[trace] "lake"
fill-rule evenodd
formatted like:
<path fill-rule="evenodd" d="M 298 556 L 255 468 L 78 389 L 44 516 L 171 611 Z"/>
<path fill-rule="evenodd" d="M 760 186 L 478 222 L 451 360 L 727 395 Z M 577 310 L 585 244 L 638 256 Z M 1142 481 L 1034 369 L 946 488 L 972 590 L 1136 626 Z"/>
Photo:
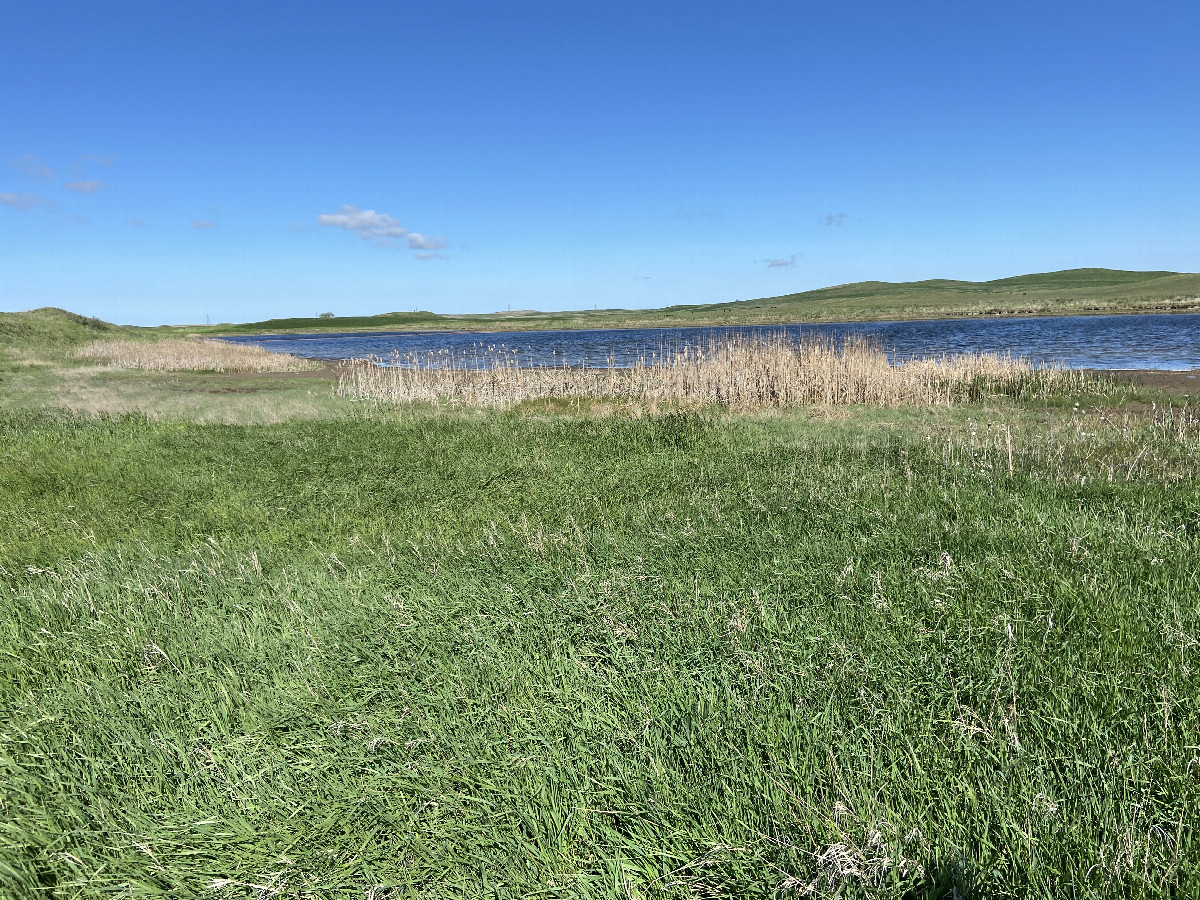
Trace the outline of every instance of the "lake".
<path fill-rule="evenodd" d="M 877 341 L 896 359 L 973 352 L 1007 352 L 1039 362 L 1060 363 L 1074 368 L 1183 370 L 1200 369 L 1200 314 L 1122 315 L 975 319 L 693 328 L 529 331 L 523 332 L 372 332 L 236 336 L 223 339 L 311 358 L 340 359 L 417 354 L 445 351 L 467 365 L 484 364 L 500 353 L 518 353 L 522 364 L 546 365 L 627 366 L 641 358 L 660 356 L 681 345 L 704 345 L 723 336 L 761 333 L 823 336 L 838 341 L 857 334 Z"/>

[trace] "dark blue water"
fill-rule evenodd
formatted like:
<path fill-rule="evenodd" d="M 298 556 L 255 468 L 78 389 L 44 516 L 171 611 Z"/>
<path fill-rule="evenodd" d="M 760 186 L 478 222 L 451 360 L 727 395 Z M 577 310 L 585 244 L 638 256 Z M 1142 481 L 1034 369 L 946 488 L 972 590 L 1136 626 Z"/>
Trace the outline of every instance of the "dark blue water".
<path fill-rule="evenodd" d="M 376 332 L 238 336 L 225 339 L 312 358 L 335 359 L 378 357 L 388 360 L 396 350 L 404 357 L 412 354 L 445 353 L 468 365 L 489 362 L 499 353 L 515 353 L 523 365 L 628 366 L 637 360 L 658 357 L 681 345 L 701 346 L 727 335 L 785 332 L 792 337 L 807 334 L 840 340 L 856 334 L 876 340 L 896 359 L 971 352 L 1007 352 L 1036 362 L 1059 363 L 1078 368 L 1187 370 L 1200 368 L 1200 314 L 1159 314 L 1101 316 L 974 319 L 748 327 L 596 330 L 483 333 Z"/>

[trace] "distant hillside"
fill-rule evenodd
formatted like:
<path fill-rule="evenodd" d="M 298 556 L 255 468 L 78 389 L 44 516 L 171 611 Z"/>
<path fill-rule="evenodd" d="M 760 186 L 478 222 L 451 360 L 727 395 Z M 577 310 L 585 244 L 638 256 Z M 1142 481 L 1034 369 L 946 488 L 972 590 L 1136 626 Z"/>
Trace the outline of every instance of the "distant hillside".
<path fill-rule="evenodd" d="M 1020 276 L 985 282 L 938 280 L 903 283 L 862 282 L 754 301 L 708 307 L 731 313 L 758 310 L 788 317 L 797 313 L 807 320 L 917 319 L 921 318 L 1083 314 L 1109 312 L 1200 310 L 1200 275 L 1165 272 L 1135 272 L 1100 269 L 1079 269 Z"/>
<path fill-rule="evenodd" d="M 246 334 L 280 332 L 327 332 L 373 330 L 452 331 L 508 331 L 562 329 L 660 327 L 1013 316 L 1071 315 L 1144 312 L 1200 312 L 1200 274 L 1124 271 L 1104 269 L 1075 269 L 976 282 L 941 279 L 901 283 L 867 281 L 754 300 L 695 305 L 681 305 L 651 310 L 611 309 L 551 312 L 523 311 L 482 314 L 441 315 L 426 311 L 384 313 L 373 316 L 277 319 L 243 324 L 147 329 L 117 326 L 50 307 L 23 313 L 0 313 L 0 347 L 39 343 L 76 344 L 113 331 L 153 338 L 183 332 L 195 334 Z"/>
<path fill-rule="evenodd" d="M 243 333 L 254 333 L 301 330 L 340 331 L 344 330 L 383 329 L 412 330 L 444 327 L 442 323 L 447 317 L 430 312 L 416 311 L 377 314 L 373 316 L 362 316 L 323 318 L 295 318 L 273 319 L 260 322 L 240 324 L 224 324 L 210 327 L 186 326 L 189 332 L 213 332 L 232 335 Z"/>
<path fill-rule="evenodd" d="M 863 282 L 762 299 L 699 305 L 682 305 L 650 310 L 611 309 L 550 312 L 527 311 L 485 314 L 441 315 L 423 311 L 386 313 L 370 317 L 294 318 L 234 325 L 189 328 L 189 332 L 226 334 L 301 331 L 384 330 L 442 330 L 483 331 L 694 326 L 970 317 L 1064 315 L 1161 311 L 1200 311 L 1200 275 L 1158 271 L 1140 272 L 1099 269 L 1077 269 L 977 282 L 940 279 L 905 283 Z"/>

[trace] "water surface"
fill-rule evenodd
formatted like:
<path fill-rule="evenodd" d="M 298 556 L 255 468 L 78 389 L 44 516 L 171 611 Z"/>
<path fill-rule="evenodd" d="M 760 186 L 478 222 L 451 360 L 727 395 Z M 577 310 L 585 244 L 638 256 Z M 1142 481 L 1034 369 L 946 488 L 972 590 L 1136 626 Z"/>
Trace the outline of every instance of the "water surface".
<path fill-rule="evenodd" d="M 468 365 L 487 365 L 499 353 L 516 353 L 524 365 L 628 366 L 638 360 L 661 356 L 682 345 L 703 345 L 727 335 L 779 334 L 824 336 L 839 341 L 850 335 L 863 335 L 876 340 L 896 359 L 974 352 L 1006 352 L 1038 362 L 1059 363 L 1078 368 L 1183 370 L 1200 369 L 1200 314 L 1123 315 L 976 319 L 757 326 L 651 329 L 607 329 L 480 333 L 408 332 L 338 333 L 236 336 L 224 339 L 311 358 L 334 359 L 377 357 L 387 360 L 397 351 L 403 358 L 411 354 L 445 353 Z"/>

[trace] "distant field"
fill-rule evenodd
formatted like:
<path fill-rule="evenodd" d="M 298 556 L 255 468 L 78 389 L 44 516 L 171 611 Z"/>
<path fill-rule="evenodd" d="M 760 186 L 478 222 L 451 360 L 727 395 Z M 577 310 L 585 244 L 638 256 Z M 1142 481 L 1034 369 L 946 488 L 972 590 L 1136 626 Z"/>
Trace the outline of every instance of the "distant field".
<path fill-rule="evenodd" d="M 915 319 L 996 316 L 1090 314 L 1159 311 L 1200 311 L 1200 274 L 1079 269 L 979 282 L 936 280 L 905 283 L 864 282 L 757 300 L 645 310 L 612 309 L 556 312 L 497 313 L 481 315 L 439 315 L 429 312 L 389 313 L 376 316 L 278 319 L 248 324 L 188 327 L 188 332 L 226 334 L 296 331 L 389 330 L 516 330 L 655 327 Z"/>

